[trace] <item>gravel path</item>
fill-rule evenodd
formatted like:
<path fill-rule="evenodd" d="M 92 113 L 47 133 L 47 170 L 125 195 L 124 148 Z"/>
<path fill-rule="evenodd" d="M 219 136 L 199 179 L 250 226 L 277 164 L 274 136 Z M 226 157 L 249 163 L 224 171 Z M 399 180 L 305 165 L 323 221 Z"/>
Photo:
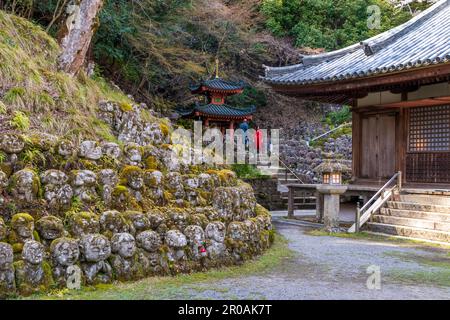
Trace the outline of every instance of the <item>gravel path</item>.
<path fill-rule="evenodd" d="M 193 299 L 450 299 L 449 279 L 450 275 L 449 252 L 442 249 L 409 247 L 386 242 L 379 242 L 323 236 L 312 236 L 304 233 L 309 229 L 304 227 L 282 223 L 278 218 L 274 218 L 277 229 L 289 242 L 289 247 L 296 253 L 295 257 L 284 262 L 273 270 L 263 274 L 223 280 L 187 289 L 189 297 Z M 367 269 L 370 265 L 379 266 L 381 273 L 381 289 L 368 289 L 366 283 L 369 276 Z"/>

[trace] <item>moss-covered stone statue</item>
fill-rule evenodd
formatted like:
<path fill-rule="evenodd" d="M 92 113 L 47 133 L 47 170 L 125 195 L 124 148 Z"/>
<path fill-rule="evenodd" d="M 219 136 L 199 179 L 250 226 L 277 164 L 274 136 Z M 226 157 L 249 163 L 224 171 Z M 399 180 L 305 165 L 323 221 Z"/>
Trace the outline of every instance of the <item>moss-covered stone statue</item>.
<path fill-rule="evenodd" d="M 161 246 L 162 244 L 160 236 L 157 232 L 151 230 L 147 230 L 137 235 L 136 240 L 138 248 L 137 250 L 139 262 L 143 269 L 145 276 L 168 274 L 168 266 L 167 261 L 163 259 L 163 256 L 161 250 Z"/>
<path fill-rule="evenodd" d="M 29 240 L 38 240 L 39 238 L 36 232 L 35 233 L 34 219 L 32 216 L 26 213 L 20 213 L 13 215 L 10 224 L 11 229 L 9 235 L 9 242 L 13 247 L 14 253 L 20 253 L 25 243 Z"/>
<path fill-rule="evenodd" d="M 8 229 L 3 219 L 3 218 L 0 217 L 0 242 L 6 242 L 8 235 Z"/>
<path fill-rule="evenodd" d="M 185 209 L 179 208 L 175 208 L 169 211 L 170 223 L 170 228 L 171 226 L 175 227 L 182 232 L 184 231 L 188 224 L 189 213 Z"/>
<path fill-rule="evenodd" d="M 36 172 L 28 168 L 15 172 L 11 178 L 9 187 L 12 191 L 12 195 L 16 201 L 22 204 L 21 202 L 29 203 L 37 200 L 40 188 L 40 180 Z"/>
<path fill-rule="evenodd" d="M 67 214 L 66 219 L 69 231 L 73 238 L 80 238 L 86 235 L 91 234 L 95 234 L 100 232 L 100 226 L 99 217 L 95 213 L 89 212 L 71 212 Z"/>
<path fill-rule="evenodd" d="M 13 250 L 12 246 L 4 242 L 0 242 L 0 300 L 10 296 L 14 295 L 15 291 L 15 278 L 13 264 Z"/>
<path fill-rule="evenodd" d="M 66 287 L 67 285 L 68 277 L 71 275 L 67 272 L 69 267 L 77 265 L 79 258 L 80 253 L 79 248 L 79 241 L 75 239 L 62 237 L 54 240 L 50 246 L 50 252 L 52 264 L 54 281 L 61 287 Z"/>
<path fill-rule="evenodd" d="M 205 229 L 205 236 L 207 240 L 206 242 L 207 246 L 207 250 L 208 256 L 211 260 L 216 261 L 224 257 L 226 253 L 226 247 L 224 243 L 225 239 L 226 228 L 225 224 L 219 221 L 215 221 L 210 223 L 209 223 Z"/>
<path fill-rule="evenodd" d="M 161 235 L 165 234 L 168 230 L 168 223 L 170 219 L 169 218 L 167 214 L 157 209 L 154 209 L 149 212 L 148 211 L 148 216 L 150 223 L 151 229 L 155 230 L 156 231 Z"/>
<path fill-rule="evenodd" d="M 68 183 L 68 176 L 64 172 L 57 170 L 46 170 L 41 176 L 41 180 L 43 185 L 44 193 L 44 197 L 48 204 L 49 208 L 57 213 L 62 212 L 70 208 L 71 202 L 73 195 L 73 191 L 72 187 Z"/>
<path fill-rule="evenodd" d="M 97 175 L 93 172 L 89 170 L 76 170 L 71 172 L 70 181 L 74 191 L 74 195 L 80 199 L 81 201 L 89 203 L 94 201 L 97 197 L 96 187 L 97 185 Z"/>
<path fill-rule="evenodd" d="M 44 261 L 45 250 L 42 244 L 33 240 L 29 240 L 24 244 L 22 254 L 22 260 L 14 263 L 16 287 L 20 294 L 25 295 L 30 295 L 39 292 L 44 292 L 54 285 L 50 265 Z"/>
<path fill-rule="evenodd" d="M 39 219 L 36 223 L 36 229 L 39 235 L 41 241 L 48 250 L 52 241 L 65 235 L 65 231 L 63 221 L 57 217 L 53 216 L 46 216 Z"/>
<path fill-rule="evenodd" d="M 178 230 L 169 230 L 165 236 L 165 242 L 168 248 L 167 254 L 167 258 L 172 272 L 175 273 L 183 272 L 186 268 L 186 263 L 185 265 L 186 257 L 187 259 L 185 250 L 187 245 L 187 241 L 186 237 L 183 233 Z"/>
<path fill-rule="evenodd" d="M 111 211 L 106 211 L 101 214 L 100 219 L 100 226 L 101 234 L 105 235 L 109 239 L 116 233 L 126 233 L 130 231 L 130 227 L 128 223 L 123 214 L 118 211 L 114 210 L 109 210 Z"/>
<path fill-rule="evenodd" d="M 127 221 L 130 227 L 130 233 L 135 236 L 144 231 L 150 229 L 150 221 L 148 217 L 145 213 L 137 211 L 128 211 L 123 214 L 124 217 Z"/>
<path fill-rule="evenodd" d="M 207 256 L 206 246 L 205 239 L 205 234 L 203 230 L 200 226 L 196 225 L 191 225 L 185 228 L 184 233 L 186 236 L 189 248 L 189 257 L 196 261 L 202 258 Z"/>
<path fill-rule="evenodd" d="M 82 237 L 80 243 L 81 263 L 81 267 L 86 278 L 86 283 L 89 284 L 110 283 L 113 278 L 112 268 L 111 267 L 107 260 L 111 254 L 111 246 L 109 241 L 105 236 L 98 234 L 89 234 Z"/>
<path fill-rule="evenodd" d="M 143 277 L 144 275 L 143 269 L 139 262 L 138 256 L 136 253 L 136 245 L 134 237 L 128 233 L 117 233 L 112 236 L 111 242 L 112 254 L 109 259 L 114 273 L 115 278 L 120 281 L 126 281 L 135 280 Z"/>
<path fill-rule="evenodd" d="M 228 247 L 231 249 L 231 255 L 235 261 L 240 262 L 249 258 L 250 239 L 248 229 L 244 222 L 233 221 L 228 225 L 226 242 Z"/>
<path fill-rule="evenodd" d="M 155 204 L 160 205 L 164 205 L 165 201 L 164 197 L 163 176 L 162 172 L 154 169 L 149 169 L 144 171 L 144 182 L 147 188 L 146 196 L 148 196 Z"/>

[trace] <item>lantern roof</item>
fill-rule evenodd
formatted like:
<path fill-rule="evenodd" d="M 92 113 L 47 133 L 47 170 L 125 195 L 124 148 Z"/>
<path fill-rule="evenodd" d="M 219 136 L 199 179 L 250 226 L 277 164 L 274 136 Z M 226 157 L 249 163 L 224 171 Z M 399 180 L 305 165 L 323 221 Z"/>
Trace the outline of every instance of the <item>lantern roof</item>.
<path fill-rule="evenodd" d="M 314 169 L 315 172 L 319 174 L 330 173 L 334 173 L 338 172 L 343 173 L 347 173 L 351 171 L 350 167 L 349 167 L 341 161 L 333 160 L 325 160 L 325 161 L 316 167 Z"/>

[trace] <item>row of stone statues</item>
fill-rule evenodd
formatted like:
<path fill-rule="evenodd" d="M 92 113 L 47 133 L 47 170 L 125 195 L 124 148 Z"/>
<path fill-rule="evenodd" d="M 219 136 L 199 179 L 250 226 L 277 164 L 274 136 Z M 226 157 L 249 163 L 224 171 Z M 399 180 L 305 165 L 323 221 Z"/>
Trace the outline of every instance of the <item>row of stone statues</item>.
<path fill-rule="evenodd" d="M 90 233 L 88 228 L 79 234 L 80 238 L 71 238 L 62 233 L 56 222 L 44 231 L 40 230 L 37 236 L 29 217 L 25 214 L 14 215 L 11 231 L 15 236 L 11 238 L 18 242 L 12 243 L 0 242 L 0 297 L 16 293 L 24 295 L 45 291 L 53 287 L 61 287 L 76 288 L 83 284 L 91 285 L 101 283 L 108 283 L 114 280 L 125 281 L 135 280 L 146 276 L 171 274 L 205 269 L 212 266 L 237 263 L 260 253 L 270 245 L 270 236 L 271 228 L 270 217 L 263 215 L 241 222 L 230 222 L 227 227 L 222 221 L 210 221 L 204 229 L 198 225 L 181 226 L 182 232 L 177 228 L 159 232 L 149 229 L 134 230 L 133 234 L 115 229 L 111 226 L 112 233 Z M 59 218 L 50 216 L 45 218 L 52 220 Z"/>

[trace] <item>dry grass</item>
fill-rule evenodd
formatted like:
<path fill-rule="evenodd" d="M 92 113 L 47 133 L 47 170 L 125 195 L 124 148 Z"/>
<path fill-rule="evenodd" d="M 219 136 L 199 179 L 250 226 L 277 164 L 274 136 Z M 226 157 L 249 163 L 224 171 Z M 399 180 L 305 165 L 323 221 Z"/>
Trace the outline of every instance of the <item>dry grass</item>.
<path fill-rule="evenodd" d="M 18 129 L 8 124 L 14 124 L 12 120 L 19 112 L 30 119 L 30 130 L 42 131 L 62 136 L 100 137 L 111 136 L 110 132 L 105 132 L 105 127 L 96 125 L 96 112 L 99 100 L 105 99 L 122 102 L 130 100 L 121 92 L 112 88 L 101 78 L 90 79 L 83 73 L 75 79 L 56 69 L 56 63 L 60 48 L 55 40 L 39 27 L 22 18 L 0 11 L 0 113 L 6 115 L 0 126 L 0 130 Z"/>

